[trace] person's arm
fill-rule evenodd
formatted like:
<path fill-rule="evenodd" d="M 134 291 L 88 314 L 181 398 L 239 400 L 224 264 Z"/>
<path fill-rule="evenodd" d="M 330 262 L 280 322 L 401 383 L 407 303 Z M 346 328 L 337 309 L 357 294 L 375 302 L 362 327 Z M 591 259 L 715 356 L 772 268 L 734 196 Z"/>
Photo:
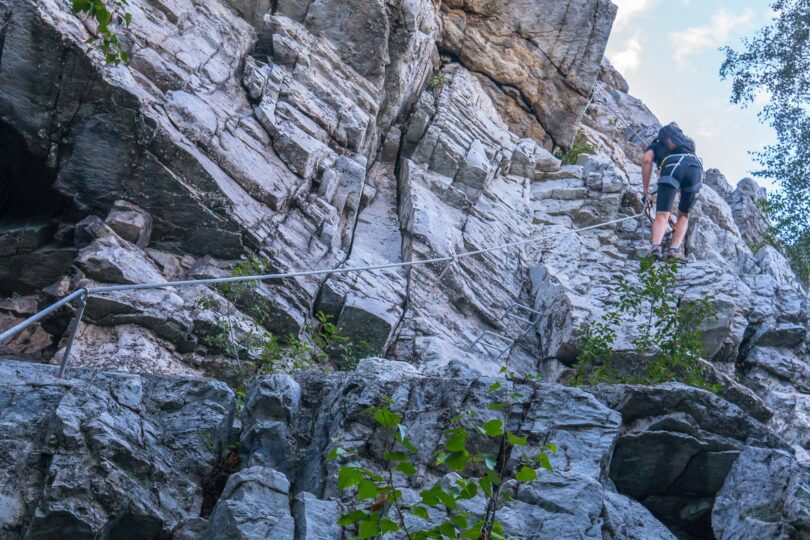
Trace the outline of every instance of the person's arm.
<path fill-rule="evenodd" d="M 643 156 L 642 165 L 643 192 L 645 196 L 649 195 L 650 187 L 650 183 L 652 172 L 654 160 L 654 154 L 653 150 L 647 150 Z"/>

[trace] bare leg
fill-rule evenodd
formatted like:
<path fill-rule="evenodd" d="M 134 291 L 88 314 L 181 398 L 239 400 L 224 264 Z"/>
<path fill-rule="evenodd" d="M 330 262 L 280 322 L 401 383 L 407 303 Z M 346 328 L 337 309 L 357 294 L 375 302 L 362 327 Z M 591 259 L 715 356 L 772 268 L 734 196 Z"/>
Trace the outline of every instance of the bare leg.
<path fill-rule="evenodd" d="M 652 236 L 651 240 L 653 245 L 661 245 L 671 213 L 669 212 L 658 212 L 652 225 Z"/>
<path fill-rule="evenodd" d="M 689 215 L 683 212 L 679 212 L 679 218 L 674 228 L 671 246 L 673 248 L 680 248 L 688 231 L 689 221 Z"/>

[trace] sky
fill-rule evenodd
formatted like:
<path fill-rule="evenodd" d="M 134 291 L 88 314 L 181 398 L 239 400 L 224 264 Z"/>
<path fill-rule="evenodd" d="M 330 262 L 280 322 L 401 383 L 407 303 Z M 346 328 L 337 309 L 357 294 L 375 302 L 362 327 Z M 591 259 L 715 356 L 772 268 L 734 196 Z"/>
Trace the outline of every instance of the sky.
<path fill-rule="evenodd" d="M 757 116 L 768 97 L 761 94 L 753 106 L 743 109 L 730 103 L 731 85 L 729 81 L 721 81 L 718 72 L 725 56 L 718 49 L 726 44 L 740 50 L 741 38 L 751 36 L 754 31 L 770 22 L 773 16 L 768 0 L 613 0 L 619 9 L 607 50 L 607 56 L 629 82 L 631 94 L 641 99 L 664 124 L 675 121 L 696 141 L 698 153 L 704 160 L 706 168 L 719 168 L 733 185 L 759 168 L 749 151 L 756 151 L 775 141 L 775 134 L 770 127 L 759 122 Z M 760 184 L 772 189 L 773 183 L 757 178 Z"/>

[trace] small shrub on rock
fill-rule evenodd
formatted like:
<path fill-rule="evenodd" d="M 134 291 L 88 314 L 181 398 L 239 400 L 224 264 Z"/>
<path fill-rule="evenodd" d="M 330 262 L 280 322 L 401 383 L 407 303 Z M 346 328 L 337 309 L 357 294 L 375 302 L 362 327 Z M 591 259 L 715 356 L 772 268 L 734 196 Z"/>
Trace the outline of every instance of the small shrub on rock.
<path fill-rule="evenodd" d="M 657 384 L 672 381 L 677 381 L 718 393 L 720 386 L 707 383 L 701 361 L 704 351 L 700 327 L 707 321 L 716 317 L 716 312 L 711 303 L 713 296 L 689 301 L 674 295 L 679 262 L 659 263 L 647 257 L 641 261 L 638 284 L 623 279 L 619 287 L 618 302 L 614 310 L 605 313 L 601 320 L 592 323 L 581 341 L 576 366 L 575 385 L 593 385 L 602 383 Z M 620 325 L 632 334 L 633 353 L 643 365 L 618 367 L 615 362 L 615 347 Z"/>
<path fill-rule="evenodd" d="M 454 417 L 435 452 L 432 467 L 446 474 L 431 486 L 419 491 L 418 500 L 406 500 L 402 492 L 404 480 L 419 478 L 420 465 L 416 458 L 418 450 L 409 438 L 402 416 L 392 410 L 393 400 L 384 397 L 384 404 L 365 410 L 379 428 L 380 439 L 370 444 L 383 446 L 382 471 L 369 468 L 357 459 L 353 451 L 336 446 L 327 457 L 327 461 L 339 460 L 343 463 L 338 474 L 338 488 L 351 497 L 352 507 L 337 522 L 355 534 L 354 539 L 383 538 L 390 535 L 410 540 L 445 539 L 505 540 L 506 536 L 497 515 L 504 503 L 509 501 L 519 485 L 537 480 L 539 470 L 553 471 L 550 455 L 556 454 L 557 446 L 545 440 L 536 448 L 531 448 L 527 437 L 507 430 L 506 413 L 514 406 L 524 404 L 525 397 L 515 392 L 506 392 L 502 382 L 496 382 L 489 387 L 489 395 L 506 395 L 506 400 L 493 399 L 487 410 L 491 413 L 481 419 L 470 412 Z M 485 502 L 481 513 L 474 516 L 467 501 L 482 497 Z"/>

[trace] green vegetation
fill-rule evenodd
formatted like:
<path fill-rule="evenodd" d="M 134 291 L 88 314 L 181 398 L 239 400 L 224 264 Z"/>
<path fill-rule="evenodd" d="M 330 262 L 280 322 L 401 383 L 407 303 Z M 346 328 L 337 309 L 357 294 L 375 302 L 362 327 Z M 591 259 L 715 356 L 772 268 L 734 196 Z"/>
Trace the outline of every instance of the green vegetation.
<path fill-rule="evenodd" d="M 596 154 L 596 148 L 587 141 L 585 134 L 582 130 L 579 130 L 577 134 L 570 150 L 566 153 L 558 152 L 554 156 L 562 161 L 563 165 L 572 165 L 576 164 L 578 159 L 581 154 Z"/>
<path fill-rule="evenodd" d="M 212 311 L 217 314 L 216 324 L 202 341 L 205 346 L 236 360 L 237 374 L 240 383 L 236 389 L 237 395 L 242 399 L 248 383 L 254 376 L 264 376 L 274 373 L 293 373 L 315 368 L 347 370 L 354 369 L 360 359 L 369 356 L 373 352 L 367 343 L 353 341 L 342 333 L 326 314 L 319 312 L 315 314 L 317 323 L 306 326 L 301 336 L 291 334 L 283 337 L 276 336 L 265 329 L 270 319 L 270 311 L 257 293 L 258 281 L 246 281 L 219 285 L 219 289 L 226 301 L 221 303 L 215 296 L 204 296 L 197 304 L 198 308 Z M 266 261 L 255 256 L 234 266 L 231 270 L 231 277 L 237 277 L 266 274 L 272 271 Z M 242 318 L 237 306 L 250 314 L 254 322 Z"/>
<path fill-rule="evenodd" d="M 129 0 L 72 0 L 72 10 L 74 14 L 87 16 L 96 22 L 96 30 L 100 38 L 100 48 L 107 64 L 118 65 L 122 62 L 128 62 L 129 57 L 114 29 L 120 26 L 129 27 L 132 17 L 126 10 Z"/>
<path fill-rule="evenodd" d="M 420 501 L 412 504 L 404 502 L 401 488 L 410 478 L 419 477 L 419 464 L 416 459 L 417 449 L 409 438 L 401 416 L 390 409 L 394 401 L 387 397 L 381 406 L 366 409 L 379 428 L 374 435 L 380 439 L 369 441 L 369 447 L 383 447 L 382 473 L 375 472 L 356 460 L 355 452 L 336 446 L 327 457 L 327 461 L 338 459 L 343 463 L 338 474 L 338 487 L 352 496 L 354 509 L 341 517 L 338 523 L 354 532 L 356 539 L 380 538 L 393 533 L 408 540 L 445 539 L 505 540 L 503 527 L 496 517 L 502 505 L 511 499 L 519 484 L 538 480 L 537 468 L 553 471 L 549 454 L 556 455 L 556 445 L 545 440 L 538 443 L 539 448 L 530 448 L 528 437 L 508 431 L 505 424 L 506 413 L 515 405 L 528 405 L 524 396 L 516 392 L 507 393 L 500 381 L 489 386 L 488 395 L 504 395 L 504 400 L 492 400 L 487 409 L 493 413 L 481 418 L 469 411 L 453 419 L 434 454 L 433 466 L 443 473 L 454 472 L 459 476 L 453 481 L 440 480 L 419 494 Z M 484 516 L 473 516 L 464 510 L 463 501 L 472 499 L 482 493 L 486 500 Z M 518 382 L 518 378 L 508 374 L 507 379 Z"/>
<path fill-rule="evenodd" d="M 444 85 L 446 81 L 446 77 L 443 75 L 435 75 L 432 76 L 429 84 L 429 88 L 431 91 L 440 88 Z"/>
<path fill-rule="evenodd" d="M 810 108 L 810 7 L 810 0 L 775 0 L 770 4 L 776 15 L 774 21 L 744 42 L 744 52 L 738 52 L 729 47 L 724 48 L 726 59 L 720 70 L 721 77 L 732 81 L 732 103 L 745 107 L 753 103 L 757 95 L 765 92 L 771 98 L 760 114 L 761 120 L 770 124 L 776 131 L 777 143 L 753 154 L 763 168 L 754 174 L 778 181 L 780 191 L 769 194 L 768 212 L 773 224 L 773 238 L 791 261 L 798 275 L 806 282 L 810 279 L 810 178 L 807 171 L 810 166 Z"/>
<path fill-rule="evenodd" d="M 592 385 L 602 383 L 656 384 L 671 381 L 678 381 L 718 393 L 720 388 L 707 382 L 700 361 L 704 352 L 700 326 L 716 316 L 711 296 L 691 302 L 674 296 L 679 262 L 658 263 L 652 259 L 646 258 L 641 261 L 638 284 L 623 280 L 619 287 L 618 302 L 614 310 L 607 312 L 602 319 L 591 324 L 587 334 L 581 341 L 576 366 L 575 385 Z M 614 364 L 614 353 L 617 336 L 617 329 L 620 325 L 632 331 L 634 352 L 644 364 L 634 369 L 618 368 Z"/>

